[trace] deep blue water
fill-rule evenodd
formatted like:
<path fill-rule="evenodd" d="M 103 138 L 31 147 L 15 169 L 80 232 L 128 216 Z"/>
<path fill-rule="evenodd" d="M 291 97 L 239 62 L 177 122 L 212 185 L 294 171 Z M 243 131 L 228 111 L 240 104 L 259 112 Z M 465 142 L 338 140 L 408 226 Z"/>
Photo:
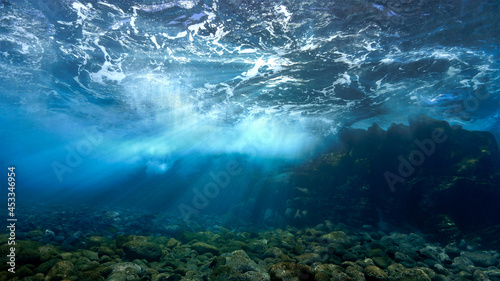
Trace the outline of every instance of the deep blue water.
<path fill-rule="evenodd" d="M 266 178 L 274 178 L 285 202 L 288 195 L 279 188 L 286 184 L 289 168 L 307 161 L 334 143 L 339 130 L 345 127 L 366 128 L 375 122 L 385 129 L 392 123 L 407 123 L 409 115 L 420 113 L 474 130 L 488 131 L 500 136 L 500 3 L 495 0 L 406 1 L 402 0 L 322 1 L 181 0 L 160 2 L 135 1 L 3 0 L 0 5 L 1 186 L 5 187 L 7 166 L 16 166 L 18 201 L 28 200 L 126 205 L 176 211 L 184 204 L 192 204 L 197 192 L 213 181 L 226 187 L 212 190 L 209 206 L 203 212 L 224 211 L 249 198 L 263 198 L 259 193 Z"/>

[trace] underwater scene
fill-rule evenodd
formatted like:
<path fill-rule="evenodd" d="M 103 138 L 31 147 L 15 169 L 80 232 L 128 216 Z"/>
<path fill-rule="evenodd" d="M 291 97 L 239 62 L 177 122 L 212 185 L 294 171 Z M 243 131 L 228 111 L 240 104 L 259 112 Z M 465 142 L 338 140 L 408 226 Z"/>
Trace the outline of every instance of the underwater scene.
<path fill-rule="evenodd" d="M 0 0 L 0 280 L 139 281 L 455 281 L 500 281 L 500 0 Z"/>

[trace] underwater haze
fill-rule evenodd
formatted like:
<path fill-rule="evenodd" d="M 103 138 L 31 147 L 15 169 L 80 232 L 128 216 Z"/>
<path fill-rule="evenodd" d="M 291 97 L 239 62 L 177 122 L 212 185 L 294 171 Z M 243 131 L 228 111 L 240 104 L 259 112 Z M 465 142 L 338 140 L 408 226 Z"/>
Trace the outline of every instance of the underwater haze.
<path fill-rule="evenodd" d="M 190 186 L 209 180 L 206 176 L 233 157 L 242 157 L 248 173 L 280 174 L 281 166 L 304 161 L 331 145 L 340 129 L 346 127 L 366 128 L 375 123 L 386 129 L 392 123 L 407 123 L 408 115 L 420 113 L 474 130 L 490 131 L 499 135 L 499 3 L 495 1 L 191 1 L 150 2 L 146 1 L 50 1 L 3 1 L 1 5 L 0 32 L 2 168 L 15 164 L 22 187 L 18 191 L 28 197 L 52 199 L 59 196 L 76 198 L 113 189 L 102 201 L 107 202 L 118 201 L 130 191 L 134 201 L 150 197 L 155 202 L 165 200 L 169 202 L 190 192 Z M 243 175 L 241 181 L 231 192 L 248 188 Z"/>

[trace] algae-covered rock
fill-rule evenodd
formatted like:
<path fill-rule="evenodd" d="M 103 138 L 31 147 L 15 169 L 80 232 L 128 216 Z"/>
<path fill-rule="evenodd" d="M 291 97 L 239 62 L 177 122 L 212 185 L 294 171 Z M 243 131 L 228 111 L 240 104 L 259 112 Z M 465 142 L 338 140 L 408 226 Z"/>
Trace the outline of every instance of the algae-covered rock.
<path fill-rule="evenodd" d="M 15 275 L 19 278 L 24 278 L 22 277 L 32 276 L 33 273 L 31 269 L 29 268 L 32 267 L 28 265 L 24 265 L 15 270 Z"/>
<path fill-rule="evenodd" d="M 130 262 L 120 262 L 122 263 L 117 263 L 112 265 L 111 268 L 113 272 L 120 272 L 124 271 L 131 270 L 137 273 L 140 273 L 142 270 L 142 268 L 138 265 L 134 263 Z"/>
<path fill-rule="evenodd" d="M 171 238 L 171 240 L 170 238 L 166 244 L 167 247 L 169 248 L 173 248 L 177 246 L 180 246 L 181 244 L 182 243 L 174 238 Z"/>
<path fill-rule="evenodd" d="M 377 225 L 387 221 L 410 224 L 447 242 L 458 241 L 470 232 L 489 226 L 500 224 L 500 204 L 500 177 L 496 176 L 500 168 L 500 152 L 494 136 L 490 132 L 469 131 L 423 115 L 409 118 L 408 125 L 392 124 L 386 131 L 375 124 L 366 130 L 347 127 L 338 132 L 339 143 L 310 161 L 305 163 L 290 176 L 290 181 L 297 186 L 309 186 L 310 192 L 308 199 L 315 204 L 307 204 L 308 216 L 308 223 L 318 223 L 326 218 L 344 222 Z M 286 207 L 291 210 L 301 209 L 303 202 L 290 200 Z M 335 237 L 328 238 L 328 234 L 321 237 L 327 241 L 335 241 Z M 499 240 L 492 235 L 490 240 Z"/>
<path fill-rule="evenodd" d="M 341 271 L 343 268 L 341 266 L 332 264 L 319 264 L 314 267 L 314 271 L 317 273 L 322 272 L 330 276 L 331 276 L 334 271 Z"/>
<path fill-rule="evenodd" d="M 29 241 L 16 241 L 16 255 L 16 262 L 20 264 L 32 264 L 37 265 L 41 263 L 41 254 L 38 248 L 44 245 L 40 243 L 35 241 L 31 241 L 27 240 Z"/>
<path fill-rule="evenodd" d="M 95 272 L 96 272 L 105 278 L 110 275 L 113 271 L 113 269 L 109 267 L 102 266 L 92 270 Z"/>
<path fill-rule="evenodd" d="M 91 261 L 87 258 L 83 257 L 81 257 L 74 261 L 74 262 L 75 269 L 78 271 L 89 271 L 99 267 L 99 263 L 96 261 Z"/>
<path fill-rule="evenodd" d="M 43 262 L 54 258 L 59 255 L 59 251 L 56 247 L 52 245 L 45 245 L 38 248 L 38 249 L 40 256 L 40 260 Z"/>
<path fill-rule="evenodd" d="M 84 271 L 86 272 L 82 272 L 79 276 L 78 281 L 104 281 L 105 279 L 99 272 L 93 271 Z"/>
<path fill-rule="evenodd" d="M 140 281 L 141 279 L 136 273 L 130 272 L 115 272 L 117 273 L 113 273 L 105 280 L 108 281 L 125 281 L 123 280 L 130 281 Z"/>
<path fill-rule="evenodd" d="M 229 277 L 232 272 L 232 268 L 228 266 L 222 265 L 223 266 L 219 266 L 213 269 L 208 276 L 208 280 L 211 281 L 221 281 L 225 280 Z"/>
<path fill-rule="evenodd" d="M 111 239 L 105 237 L 99 236 L 91 236 L 86 240 L 86 245 L 87 243 L 88 247 L 97 247 L 107 245 L 111 245 L 112 241 Z"/>
<path fill-rule="evenodd" d="M 373 262 L 379 267 L 384 269 L 390 266 L 393 261 L 387 256 L 380 256 L 382 257 L 377 256 L 376 257 L 372 257 Z"/>
<path fill-rule="evenodd" d="M 69 277 L 73 275 L 75 270 L 72 262 L 63 260 L 56 263 L 48 273 L 46 277 L 46 280 L 62 280 L 69 279 Z"/>
<path fill-rule="evenodd" d="M 84 250 L 81 252 L 83 257 L 87 258 L 92 261 L 95 261 L 99 260 L 99 256 L 97 252 L 92 251 L 88 250 Z"/>
<path fill-rule="evenodd" d="M 103 246 L 99 246 L 101 247 L 97 247 L 95 250 L 100 258 L 101 257 L 105 255 L 111 257 L 115 255 L 115 253 L 111 248 Z"/>
<path fill-rule="evenodd" d="M 232 275 L 226 280 L 229 281 L 269 281 L 271 280 L 268 273 L 249 271 L 250 272 L 241 273 L 237 273 L 233 275 Z"/>
<path fill-rule="evenodd" d="M 491 254 L 485 251 L 476 251 L 472 252 L 466 252 L 462 255 L 474 263 L 475 266 L 485 267 L 494 266 L 498 265 L 499 261 Z"/>
<path fill-rule="evenodd" d="M 314 263 L 322 260 L 322 258 L 319 254 L 315 253 L 306 253 L 296 257 L 296 258 L 300 264 L 312 265 Z"/>
<path fill-rule="evenodd" d="M 406 269 L 403 265 L 396 263 L 395 264 L 391 264 L 387 269 L 388 274 L 391 279 L 393 279 L 399 276 L 401 272 L 402 272 Z"/>
<path fill-rule="evenodd" d="M 256 264 L 248 255 L 245 251 L 241 250 L 237 250 L 230 254 L 230 256 L 226 258 L 226 266 L 228 266 L 232 268 L 233 272 L 240 273 L 244 273 L 250 271 L 265 272 L 264 268 L 260 265 Z"/>
<path fill-rule="evenodd" d="M 314 281 L 315 274 L 313 270 L 310 266 L 292 263 L 285 262 L 283 263 L 279 263 L 272 266 L 269 270 L 269 274 L 272 281 Z"/>
<path fill-rule="evenodd" d="M 330 281 L 330 277 L 325 273 L 323 272 L 319 272 L 315 274 L 315 279 L 313 280 L 318 281 Z"/>
<path fill-rule="evenodd" d="M 365 276 L 361 269 L 357 268 L 354 266 L 348 266 L 345 271 L 352 279 L 354 281 L 366 281 Z"/>
<path fill-rule="evenodd" d="M 342 231 L 333 231 L 333 232 L 323 235 L 320 237 L 320 241 L 326 243 L 333 243 L 335 242 L 343 244 L 347 244 L 349 241 L 349 237 Z"/>
<path fill-rule="evenodd" d="M 190 247 L 193 249 L 201 255 L 205 254 L 206 253 L 210 253 L 214 255 L 218 255 L 219 251 L 215 246 L 202 242 L 196 242 Z"/>
<path fill-rule="evenodd" d="M 364 271 L 366 278 L 367 281 L 383 281 L 388 280 L 388 275 L 380 268 L 376 266 L 370 265 L 364 269 Z"/>
<path fill-rule="evenodd" d="M 44 233 L 43 231 L 39 229 L 34 229 L 36 230 L 32 230 L 27 233 L 27 236 L 29 239 L 38 241 L 43 237 Z"/>
<path fill-rule="evenodd" d="M 148 261 L 155 261 L 160 259 L 162 255 L 162 250 L 160 246 L 156 244 L 148 242 L 135 240 L 136 241 L 129 241 L 123 245 L 123 250 L 127 257 L 132 260 L 135 259 L 145 259 Z"/>
<path fill-rule="evenodd" d="M 410 268 L 412 269 L 407 269 L 403 270 L 396 280 L 405 281 L 431 281 L 431 279 L 428 275 L 424 270 L 415 268 Z"/>
<path fill-rule="evenodd" d="M 264 252 L 262 256 L 263 259 L 268 258 L 273 258 L 275 259 L 283 255 L 283 251 L 280 248 L 276 247 L 271 247 Z"/>

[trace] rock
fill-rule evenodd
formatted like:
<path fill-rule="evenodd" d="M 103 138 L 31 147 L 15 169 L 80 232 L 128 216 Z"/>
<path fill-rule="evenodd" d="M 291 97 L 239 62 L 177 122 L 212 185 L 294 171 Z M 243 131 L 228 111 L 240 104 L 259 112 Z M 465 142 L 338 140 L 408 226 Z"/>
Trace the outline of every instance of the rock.
<path fill-rule="evenodd" d="M 447 245 L 445 248 L 445 252 L 450 258 L 454 258 L 461 255 L 461 251 L 457 246 L 451 245 Z"/>
<path fill-rule="evenodd" d="M 65 240 L 65 237 L 61 235 L 59 235 L 55 237 L 54 240 L 55 242 L 59 242 L 59 243 Z"/>
<path fill-rule="evenodd" d="M 347 261 L 355 261 L 359 259 L 358 255 L 354 253 L 349 252 L 347 253 L 342 256 L 342 260 Z"/>
<path fill-rule="evenodd" d="M 38 248 L 44 245 L 40 243 L 35 241 L 25 240 L 27 241 L 16 241 L 16 264 L 30 264 L 37 265 L 41 263 L 41 254 Z"/>
<path fill-rule="evenodd" d="M 70 260 L 73 256 L 73 254 L 68 252 L 63 252 L 65 253 L 61 253 L 60 255 L 63 260 Z"/>
<path fill-rule="evenodd" d="M 113 270 L 109 267 L 105 267 L 101 266 L 102 267 L 99 267 L 93 270 L 98 273 L 105 278 L 111 274 Z"/>
<path fill-rule="evenodd" d="M 86 271 L 79 275 L 78 281 L 104 281 L 105 279 L 104 277 L 100 275 L 100 273 L 93 271 Z"/>
<path fill-rule="evenodd" d="M 408 281 L 431 281 L 431 278 L 423 271 L 425 270 L 414 268 L 410 268 L 412 269 L 406 269 L 402 272 L 397 280 Z"/>
<path fill-rule="evenodd" d="M 345 271 L 354 281 L 365 281 L 365 275 L 359 270 L 356 267 L 352 266 L 348 266 Z"/>
<path fill-rule="evenodd" d="M 347 253 L 346 249 L 344 247 L 341 243 L 335 242 L 334 243 L 330 243 L 328 246 L 328 250 L 330 254 L 332 254 L 336 255 L 340 257 Z"/>
<path fill-rule="evenodd" d="M 116 281 L 129 280 L 138 281 L 140 280 L 139 275 L 141 275 L 144 271 L 139 265 L 129 262 L 124 262 L 120 263 L 114 264 L 111 267 L 112 271 L 110 275 L 107 279 L 107 281 Z M 98 270 L 95 271 L 99 272 Z"/>
<path fill-rule="evenodd" d="M 308 196 L 308 200 L 315 203 L 307 205 L 309 223 L 313 224 L 318 223 L 326 217 L 347 221 L 355 221 L 365 224 L 384 226 L 382 220 L 417 225 L 430 232 L 435 233 L 444 241 L 452 241 L 460 237 L 460 233 L 468 229 L 479 229 L 486 225 L 495 225 L 499 223 L 500 199 L 498 171 L 500 167 L 500 153 L 494 135 L 488 132 L 469 131 L 459 128 L 453 128 L 446 122 L 420 115 L 410 119 L 408 125 L 393 124 L 385 131 L 375 124 L 366 130 L 351 128 L 346 128 L 338 131 L 339 145 L 328 150 L 301 166 L 300 173 L 291 174 L 290 182 L 300 186 L 304 183 L 314 183 L 314 191 Z M 301 200 L 286 205 L 290 210 L 300 209 Z M 324 236 L 325 241 L 335 241 L 335 237 Z M 398 190 L 397 199 L 388 195 Z M 404 178 L 399 172 L 406 168 Z M 382 218 L 378 213 L 374 209 L 381 209 Z M 462 215 L 461 210 L 467 210 L 467 215 Z M 405 251 L 397 249 L 403 253 L 415 258 Z M 444 214 L 440 219 L 436 214 Z M 339 213 L 346 214 L 342 218 Z M 366 196 L 367 192 L 372 196 Z"/>
<path fill-rule="evenodd" d="M 113 273 L 105 280 L 108 281 L 125 281 L 123 280 L 130 281 L 140 281 L 141 279 L 136 273 L 130 272 L 115 272 L 117 273 Z"/>
<path fill-rule="evenodd" d="M 262 256 L 263 259 L 268 258 L 273 258 L 275 259 L 283 255 L 283 253 L 281 249 L 277 247 L 271 247 L 264 252 Z"/>
<path fill-rule="evenodd" d="M 263 239 L 261 240 L 253 241 L 248 244 L 247 247 L 241 248 L 248 252 L 259 255 L 261 255 L 265 252 L 268 247 L 267 242 L 267 240 Z"/>
<path fill-rule="evenodd" d="M 230 256 L 226 258 L 226 266 L 229 266 L 232 270 L 233 272 L 240 273 L 244 273 L 248 271 L 250 271 L 265 272 L 264 268 L 260 265 L 256 264 L 246 253 L 246 252 L 242 250 L 238 250 L 233 252 Z"/>
<path fill-rule="evenodd" d="M 298 264 L 286 262 L 284 263 L 279 263 L 272 266 L 269 270 L 270 277 L 272 281 L 314 281 L 315 274 L 311 267 L 309 266 Z"/>
<path fill-rule="evenodd" d="M 400 264 L 392 264 L 388 269 L 390 280 L 405 281 L 429 281 L 436 275 L 433 271 L 427 268 L 413 268 L 407 269 Z"/>
<path fill-rule="evenodd" d="M 312 265 L 315 262 L 320 261 L 322 260 L 320 255 L 316 253 L 306 253 L 296 257 L 296 258 L 300 264 Z"/>
<path fill-rule="evenodd" d="M 87 258 L 92 261 L 96 261 L 99 260 L 99 256 L 97 252 L 95 252 L 87 250 L 83 250 L 82 252 L 82 256 Z"/>
<path fill-rule="evenodd" d="M 391 280 L 399 278 L 400 274 L 406 269 L 403 265 L 397 263 L 390 265 L 387 269 L 388 275 Z"/>
<path fill-rule="evenodd" d="M 313 268 L 316 273 L 322 272 L 328 275 L 329 276 L 331 276 L 334 271 L 342 271 L 343 269 L 342 267 L 337 265 L 331 264 L 319 264 Z"/>
<path fill-rule="evenodd" d="M 375 245 L 375 243 L 372 243 L 372 249 L 369 251 L 368 256 L 369 257 L 371 258 L 377 256 L 382 257 L 387 255 L 382 249 L 378 248 L 373 248 Z"/>
<path fill-rule="evenodd" d="M 27 265 L 24 265 L 15 270 L 15 275 L 19 278 L 27 277 L 28 276 L 32 276 L 33 274 L 32 270 L 28 267 L 31 267 Z"/>
<path fill-rule="evenodd" d="M 80 233 L 77 232 L 66 238 L 61 244 L 65 249 L 74 249 L 74 246 L 80 242 Z"/>
<path fill-rule="evenodd" d="M 181 242 L 173 238 L 172 238 L 167 242 L 166 246 L 169 248 L 173 248 L 177 246 L 180 246 L 181 244 Z"/>
<path fill-rule="evenodd" d="M 464 270 L 474 265 L 474 263 L 467 258 L 463 256 L 459 256 L 459 257 L 454 258 L 452 263 L 452 267 L 454 267 L 460 270 Z"/>
<path fill-rule="evenodd" d="M 419 250 L 420 255 L 426 258 L 437 260 L 438 260 L 437 257 L 440 252 L 438 247 L 432 246 L 425 246 L 425 247 Z"/>
<path fill-rule="evenodd" d="M 50 240 L 54 239 L 56 236 L 54 232 L 54 231 L 47 229 L 44 231 L 43 238 Z"/>
<path fill-rule="evenodd" d="M 45 245 L 40 247 L 39 246 L 38 250 L 40 254 L 40 260 L 43 262 L 47 261 L 56 257 L 59 253 L 59 251 L 52 245 Z"/>
<path fill-rule="evenodd" d="M 79 271 L 89 271 L 99 267 L 99 263 L 96 261 L 91 261 L 87 258 L 83 257 L 81 257 L 77 259 L 79 260 L 74 261 L 74 265 L 76 270 Z"/>
<path fill-rule="evenodd" d="M 268 273 L 257 272 L 253 271 L 249 271 L 249 272 L 242 273 L 238 273 L 229 277 L 226 281 L 269 281 L 271 280 Z"/>
<path fill-rule="evenodd" d="M 62 261 L 59 259 L 51 259 L 41 264 L 36 268 L 32 271 L 35 273 L 43 273 L 44 275 L 48 273 L 54 266 L 57 262 Z"/>
<path fill-rule="evenodd" d="M 476 281 L 488 281 L 490 280 L 485 273 L 479 270 L 475 270 L 473 274 L 473 280 Z"/>
<path fill-rule="evenodd" d="M 135 259 L 145 259 L 148 261 L 156 261 L 160 259 L 162 255 L 162 250 L 160 246 L 156 244 L 148 242 L 143 241 L 139 241 L 129 241 L 123 245 L 123 250 L 127 257 L 132 260 Z"/>
<path fill-rule="evenodd" d="M 323 272 L 319 272 L 315 274 L 315 279 L 313 280 L 318 281 L 330 281 L 330 277 L 325 273 Z"/>
<path fill-rule="evenodd" d="M 332 273 L 332 278 L 329 280 L 334 281 L 352 281 L 353 279 L 347 274 L 341 271 L 335 271 L 333 272 Z"/>
<path fill-rule="evenodd" d="M 101 257 L 105 255 L 111 257 L 115 255 L 115 252 L 111 249 L 107 247 L 103 246 L 96 248 L 96 252 L 97 251 L 99 257 Z"/>
<path fill-rule="evenodd" d="M 43 235 L 44 235 L 43 231 L 39 229 L 37 229 L 28 232 L 27 236 L 30 240 L 34 240 L 37 241 L 41 239 L 42 239 Z"/>
<path fill-rule="evenodd" d="M 439 264 L 435 264 L 434 267 L 436 273 L 444 275 L 449 275 L 452 273 L 449 270 L 442 265 L 438 263 Z"/>
<path fill-rule="evenodd" d="M 366 278 L 367 281 L 384 281 L 388 279 L 388 275 L 380 268 L 376 266 L 368 265 L 364 270 L 364 271 Z"/>
<path fill-rule="evenodd" d="M 38 273 L 34 275 L 33 276 L 33 280 L 44 280 L 44 275 L 42 273 Z"/>
<path fill-rule="evenodd" d="M 473 252 L 466 252 L 462 255 L 467 258 L 474 263 L 475 266 L 485 267 L 494 266 L 498 265 L 498 260 L 491 254 L 487 252 L 483 251 L 475 251 Z"/>
<path fill-rule="evenodd" d="M 203 242 L 196 242 L 190 247 L 193 249 L 199 254 L 202 255 L 206 253 L 210 253 L 214 255 L 218 255 L 219 253 L 219 249 L 218 251 L 217 247 L 211 245 Z"/>
<path fill-rule="evenodd" d="M 401 252 L 396 252 L 394 256 L 395 261 L 400 262 L 414 263 L 415 262 L 412 258 L 405 254 Z"/>
<path fill-rule="evenodd" d="M 130 262 L 120 262 L 122 263 L 118 263 L 111 265 L 112 272 L 120 272 L 124 271 L 131 270 L 137 273 L 140 273 L 142 270 L 142 268 L 138 265 L 134 263 Z"/>
<path fill-rule="evenodd" d="M 233 273 L 232 270 L 232 268 L 228 266 L 222 265 L 223 266 L 219 266 L 213 269 L 208 276 L 208 280 L 211 281 L 223 281 L 229 278 L 230 274 Z"/>
<path fill-rule="evenodd" d="M 339 243 L 344 244 L 342 245 L 350 244 L 349 237 L 342 231 L 333 231 L 333 232 L 323 235 L 320 237 L 320 241 L 328 244 L 336 242 Z"/>
<path fill-rule="evenodd" d="M 376 256 L 378 257 L 372 257 L 373 262 L 379 267 L 384 268 L 384 269 L 390 266 L 393 261 L 387 256 L 380 257 Z"/>
<path fill-rule="evenodd" d="M 100 236 L 91 236 L 87 239 L 86 244 L 90 247 L 97 247 L 105 245 L 111 244 L 111 240 L 108 238 L 107 238 Z"/>
<path fill-rule="evenodd" d="M 72 262 L 63 260 L 56 263 L 49 272 L 46 277 L 45 280 L 61 280 L 70 279 L 70 278 L 74 273 L 74 266 Z"/>

